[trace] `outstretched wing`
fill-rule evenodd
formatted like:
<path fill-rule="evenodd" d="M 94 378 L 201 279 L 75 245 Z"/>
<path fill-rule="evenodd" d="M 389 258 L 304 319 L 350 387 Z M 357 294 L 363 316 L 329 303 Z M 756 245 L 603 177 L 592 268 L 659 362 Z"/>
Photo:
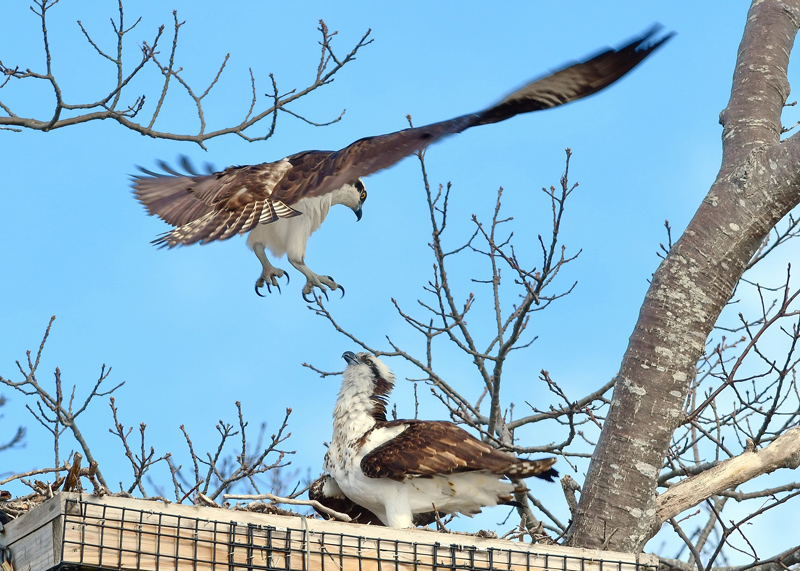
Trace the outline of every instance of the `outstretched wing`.
<path fill-rule="evenodd" d="M 582 62 L 573 63 L 559 70 L 531 82 L 488 109 L 422 127 L 408 129 L 384 135 L 360 139 L 342 150 L 330 154 L 321 168 L 326 174 L 323 184 L 311 191 L 316 194 L 328 192 L 346 183 L 388 167 L 408 156 L 449 135 L 461 132 L 471 127 L 503 121 L 519 114 L 542 110 L 562 105 L 589 96 L 607 87 L 625 75 L 675 34 L 669 34 L 658 40 L 653 39 L 661 26 L 655 26 L 644 34 L 618 49 L 607 49 Z"/>
<path fill-rule="evenodd" d="M 591 95 L 609 86 L 629 72 L 673 36 L 674 31 L 657 40 L 653 39 L 662 26 L 655 25 L 640 37 L 617 49 L 610 48 L 596 54 L 586 61 L 570 63 L 561 69 L 534 81 L 511 94 L 495 105 L 479 113 L 477 121 L 471 126 L 494 123 L 505 120 L 518 114 L 542 110 L 562 105 Z"/>
<path fill-rule="evenodd" d="M 175 171 L 163 162 L 159 164 L 167 174 L 160 174 L 142 169 L 144 175 L 134 175 L 135 195 L 151 212 L 177 228 L 153 242 L 163 246 L 223 240 L 250 230 L 258 224 L 266 224 L 281 218 L 299 215 L 291 206 L 303 198 L 317 197 L 387 167 L 445 137 L 475 126 L 503 121 L 517 115 L 559 106 L 596 93 L 621 78 L 673 35 L 654 40 L 658 27 L 618 49 L 608 49 L 582 62 L 578 62 L 531 82 L 488 109 L 426 126 L 361 139 L 338 151 L 310 151 L 296 154 L 277 162 L 230 168 L 218 173 L 197 174 L 184 157 L 182 164 L 188 175 Z"/>
<path fill-rule="evenodd" d="M 479 440 L 453 423 L 445 421 L 429 421 L 400 420 L 384 423 L 375 428 L 391 428 L 404 424 L 408 427 L 396 437 L 375 448 L 362 459 L 361 469 L 368 477 L 377 478 L 383 477 L 401 480 L 410 476 L 423 476 L 444 475 L 459 472 L 484 470 L 514 478 L 524 478 L 535 476 L 552 481 L 558 473 L 551 468 L 557 459 L 523 460 L 507 453 L 502 452 Z"/>
<path fill-rule="evenodd" d="M 258 224 L 266 224 L 281 218 L 296 216 L 300 214 L 275 195 L 274 190 L 293 166 L 288 159 L 276 162 L 250 166 L 230 167 L 221 172 L 198 175 L 186 157 L 181 157 L 182 165 L 188 174 L 178 172 L 162 161 L 159 166 L 168 174 L 157 173 L 141 168 L 143 175 L 135 175 L 133 179 L 134 193 L 151 215 L 155 215 L 177 228 L 154 241 L 156 245 L 172 247 L 181 244 L 204 243 L 214 240 L 223 240 L 252 229 Z M 292 187 L 293 181 L 283 181 L 284 187 Z"/>

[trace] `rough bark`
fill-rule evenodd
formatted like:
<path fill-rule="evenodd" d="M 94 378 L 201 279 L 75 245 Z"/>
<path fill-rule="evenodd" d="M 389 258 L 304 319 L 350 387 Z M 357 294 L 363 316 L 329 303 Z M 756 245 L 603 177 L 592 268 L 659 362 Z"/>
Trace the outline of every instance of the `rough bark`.
<path fill-rule="evenodd" d="M 657 512 L 656 480 L 674 432 L 683 420 L 683 406 L 707 338 L 753 254 L 773 226 L 800 202 L 800 168 L 795 164 L 800 153 L 800 134 L 781 142 L 781 112 L 789 93 L 786 72 L 800 17 L 800 0 L 753 0 L 739 51 L 729 104 L 721 114 L 723 161 L 718 177 L 683 234 L 654 274 L 618 374 L 610 410 L 589 468 L 583 491 L 567 540 L 569 545 L 639 552 L 660 527 L 661 520 Z"/>

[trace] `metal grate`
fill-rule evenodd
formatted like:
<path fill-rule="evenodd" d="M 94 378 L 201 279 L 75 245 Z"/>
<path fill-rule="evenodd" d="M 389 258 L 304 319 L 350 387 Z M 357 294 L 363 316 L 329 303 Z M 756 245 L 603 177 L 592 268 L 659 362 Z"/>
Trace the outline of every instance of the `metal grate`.
<path fill-rule="evenodd" d="M 63 523 L 61 568 L 172 571 L 233 571 L 244 570 L 295 571 L 654 571 L 654 567 L 635 562 L 591 559 L 584 556 L 535 552 L 536 546 L 507 542 L 511 546 L 520 545 L 519 549 L 482 548 L 471 545 L 415 542 L 351 534 L 309 530 L 304 518 L 290 518 L 288 522 L 299 522 L 299 527 L 282 527 L 188 517 L 155 510 L 135 509 L 68 498 Z M 234 518 L 236 513 L 213 510 L 215 515 L 229 514 Z M 374 528 L 377 536 L 382 528 Z M 565 548 L 556 548 L 564 552 L 571 551 Z M 575 550 L 584 555 L 588 552 Z"/>

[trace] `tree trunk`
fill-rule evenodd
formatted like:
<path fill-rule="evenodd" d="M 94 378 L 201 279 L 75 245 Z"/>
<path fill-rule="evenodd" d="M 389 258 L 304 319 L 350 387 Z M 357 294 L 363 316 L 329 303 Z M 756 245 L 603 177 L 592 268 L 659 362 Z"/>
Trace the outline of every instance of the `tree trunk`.
<path fill-rule="evenodd" d="M 610 409 L 591 463 L 567 541 L 569 545 L 639 552 L 660 527 L 656 498 L 656 481 L 674 432 L 683 423 L 683 407 L 710 332 L 754 253 L 776 223 L 800 202 L 800 142 L 798 133 L 781 143 L 781 112 L 789 93 L 786 72 L 800 17 L 800 0 L 755 0 L 750 8 L 734 74 L 731 100 L 721 115 L 723 160 L 719 175 L 685 231 L 655 273 L 618 373 Z"/>

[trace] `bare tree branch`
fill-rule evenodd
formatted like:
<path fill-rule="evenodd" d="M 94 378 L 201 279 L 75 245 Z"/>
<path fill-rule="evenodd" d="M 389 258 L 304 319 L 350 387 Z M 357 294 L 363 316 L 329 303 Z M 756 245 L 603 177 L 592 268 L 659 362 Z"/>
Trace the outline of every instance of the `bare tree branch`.
<path fill-rule="evenodd" d="M 38 414 L 28 405 L 28 409 L 38 421 L 54 435 L 55 464 L 59 465 L 59 436 L 63 431 L 68 429 L 79 444 L 88 461 L 92 464 L 98 464 L 77 424 L 77 417 L 81 415 L 94 398 L 110 395 L 125 383 L 120 383 L 108 390 L 100 390 L 103 382 L 107 380 L 111 370 L 103 365 L 97 381 L 82 405 L 76 411 L 73 406 L 76 386 L 73 386 L 72 395 L 67 404 L 64 403 L 60 370 L 56 367 L 55 376 L 55 397 L 41 385 L 36 376 L 42 353 L 55 318 L 54 315 L 49 322 L 35 359 L 31 361 L 31 352 L 27 350 L 27 371 L 17 360 L 17 366 L 24 378 L 16 382 L 0 376 L 0 383 L 15 389 L 25 395 L 37 397 Z M 99 469 L 96 476 L 103 486 L 107 486 Z"/>
<path fill-rule="evenodd" d="M 130 43 L 127 37 L 140 22 L 140 18 L 127 28 L 122 0 L 118 0 L 118 16 L 111 23 L 115 38 L 114 50 L 107 50 L 79 20 L 78 25 L 83 37 L 99 56 L 113 64 L 115 71 L 112 89 L 91 102 L 69 103 L 69 96 L 63 93 L 52 66 L 53 56 L 49 47 L 48 12 L 59 2 L 51 0 L 35 0 L 31 10 L 40 19 L 44 49 L 44 73 L 7 65 L 0 60 L 1 89 L 10 89 L 15 81 L 44 81 L 53 91 L 53 114 L 47 118 L 23 117 L 14 112 L 12 104 L 0 101 L 0 108 L 6 115 L 0 117 L 0 128 L 18 132 L 24 129 L 47 131 L 97 120 L 110 119 L 129 129 L 153 138 L 192 142 L 205 149 L 207 140 L 234 133 L 248 141 L 260 141 L 271 137 L 275 130 L 278 112 L 283 111 L 312 125 L 329 125 L 340 120 L 344 112 L 334 119 L 323 122 L 312 121 L 288 108 L 291 103 L 330 83 L 343 67 L 354 60 L 359 50 L 372 42 L 369 29 L 350 51 L 342 57 L 336 56 L 332 45 L 336 32 L 330 32 L 323 20 L 319 22 L 321 54 L 314 80 L 308 86 L 279 94 L 274 76 L 270 75 L 272 93 L 266 95 L 272 103 L 256 113 L 258 102 L 256 83 L 252 70 L 250 74 L 251 101 L 241 120 L 235 125 L 209 130 L 203 102 L 220 80 L 231 55 L 225 55 L 221 64 L 207 85 L 199 90 L 184 79 L 184 70 L 178 63 L 179 32 L 184 23 L 173 10 L 172 37 L 168 60 L 161 62 L 159 46 L 166 27 L 162 25 L 154 32 L 150 41 L 140 41 L 140 59 L 126 76 L 123 70 L 130 67 Z M 168 93 L 173 93 L 177 87 L 190 100 L 198 119 L 198 130 L 193 133 L 170 132 L 156 127 Z M 147 93 L 129 95 L 133 81 L 148 66 L 156 67 L 164 78 L 153 108 L 147 106 Z M 271 116 L 270 125 L 266 133 L 250 134 L 250 129 Z M 149 112 L 149 119 L 139 122 L 136 117 L 141 112 Z"/>
<path fill-rule="evenodd" d="M 800 464 L 800 426 L 787 431 L 765 448 L 756 451 L 753 444 L 739 456 L 725 461 L 702 473 L 673 486 L 658 498 L 658 515 L 663 522 L 668 520 L 715 494 L 737 486 L 758 476 L 782 468 L 796 469 Z"/>
<path fill-rule="evenodd" d="M 266 494 L 249 495 L 237 494 L 223 494 L 223 500 L 260 500 L 265 499 L 275 503 L 282 504 L 310 506 L 319 511 L 335 519 L 346 522 L 353 521 L 347 514 L 338 512 L 321 504 L 315 500 L 302 500 L 291 498 L 277 496 L 273 494 L 264 493 Z"/>

